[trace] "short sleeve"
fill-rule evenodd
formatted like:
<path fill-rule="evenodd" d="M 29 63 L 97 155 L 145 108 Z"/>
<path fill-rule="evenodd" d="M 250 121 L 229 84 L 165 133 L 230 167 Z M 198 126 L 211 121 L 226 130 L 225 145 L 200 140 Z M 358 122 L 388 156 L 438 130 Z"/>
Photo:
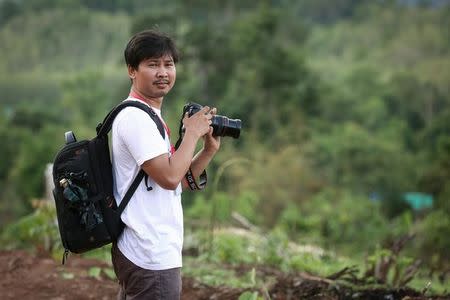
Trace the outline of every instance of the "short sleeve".
<path fill-rule="evenodd" d="M 159 131 L 156 124 L 150 116 L 144 111 L 138 108 L 132 107 L 127 107 L 118 115 L 123 114 L 118 121 L 117 128 L 117 134 L 123 143 L 127 148 L 129 152 L 139 166 L 140 166 L 146 161 L 163 154 L 168 153 L 168 148 L 166 143 Z"/>

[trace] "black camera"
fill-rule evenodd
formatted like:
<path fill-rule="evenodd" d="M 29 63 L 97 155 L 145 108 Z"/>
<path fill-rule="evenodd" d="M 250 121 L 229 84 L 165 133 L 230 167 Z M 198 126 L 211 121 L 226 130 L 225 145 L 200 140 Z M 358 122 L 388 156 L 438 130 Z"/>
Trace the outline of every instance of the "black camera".
<path fill-rule="evenodd" d="M 241 119 L 229 119 L 228 117 L 219 115 L 214 115 L 211 120 L 212 121 L 213 135 L 216 136 L 229 136 L 237 139 L 240 135 L 241 125 Z M 202 105 L 195 103 L 189 103 L 184 106 L 183 111 L 183 116 L 187 112 L 189 117 L 202 109 L 203 107 Z"/>

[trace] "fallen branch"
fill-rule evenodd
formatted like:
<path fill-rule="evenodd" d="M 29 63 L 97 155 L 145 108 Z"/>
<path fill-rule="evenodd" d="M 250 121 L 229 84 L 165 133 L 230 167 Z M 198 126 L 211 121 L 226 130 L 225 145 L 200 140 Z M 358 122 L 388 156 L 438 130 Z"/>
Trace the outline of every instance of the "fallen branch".
<path fill-rule="evenodd" d="M 355 264 L 354 266 L 346 267 L 343 269 L 326 277 L 327 278 L 333 280 L 335 280 L 343 278 L 345 276 L 349 276 L 352 280 L 357 281 L 357 277 L 356 275 L 359 271 L 359 270 Z"/>
<path fill-rule="evenodd" d="M 243 216 L 237 212 L 233 211 L 231 215 L 231 216 L 239 225 L 245 229 L 249 230 L 253 232 L 259 233 L 261 230 L 256 226 L 252 224 Z"/>

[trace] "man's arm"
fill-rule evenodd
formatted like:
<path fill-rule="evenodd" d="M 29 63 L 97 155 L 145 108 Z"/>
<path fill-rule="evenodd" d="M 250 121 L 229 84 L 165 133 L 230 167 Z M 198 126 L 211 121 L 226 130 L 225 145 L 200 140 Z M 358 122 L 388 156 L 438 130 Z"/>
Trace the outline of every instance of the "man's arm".
<path fill-rule="evenodd" d="M 191 164 L 194 154 L 197 142 L 199 139 L 210 131 L 210 127 L 212 115 L 208 113 L 210 109 L 207 107 L 204 108 L 189 118 L 187 116 L 182 120 L 186 131 L 182 141 L 178 149 L 170 156 L 166 153 L 146 161 L 142 164 L 142 168 L 157 184 L 166 189 L 174 190 L 183 179 Z"/>

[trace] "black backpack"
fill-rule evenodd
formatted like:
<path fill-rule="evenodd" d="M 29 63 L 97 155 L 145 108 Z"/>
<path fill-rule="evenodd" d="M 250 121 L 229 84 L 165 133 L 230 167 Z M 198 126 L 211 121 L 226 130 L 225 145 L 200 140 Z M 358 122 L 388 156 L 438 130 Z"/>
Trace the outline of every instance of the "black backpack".
<path fill-rule="evenodd" d="M 143 103 L 131 100 L 127 100 L 114 107 L 96 129 L 97 134 L 93 139 L 89 140 L 76 141 L 74 134 L 70 131 L 65 134 L 66 144 L 57 154 L 54 160 L 53 171 L 53 178 L 55 186 L 53 194 L 55 200 L 57 217 L 62 244 L 65 249 L 63 260 L 63 265 L 69 252 L 80 253 L 101 247 L 117 240 L 124 227 L 120 216 L 139 184 L 146 175 L 142 168 L 135 178 L 118 207 L 114 198 L 112 170 L 108 140 L 108 135 L 114 119 L 123 108 L 131 106 L 139 108 L 147 112 L 156 124 L 163 138 L 165 138 L 165 130 L 161 120 L 151 108 Z"/>

